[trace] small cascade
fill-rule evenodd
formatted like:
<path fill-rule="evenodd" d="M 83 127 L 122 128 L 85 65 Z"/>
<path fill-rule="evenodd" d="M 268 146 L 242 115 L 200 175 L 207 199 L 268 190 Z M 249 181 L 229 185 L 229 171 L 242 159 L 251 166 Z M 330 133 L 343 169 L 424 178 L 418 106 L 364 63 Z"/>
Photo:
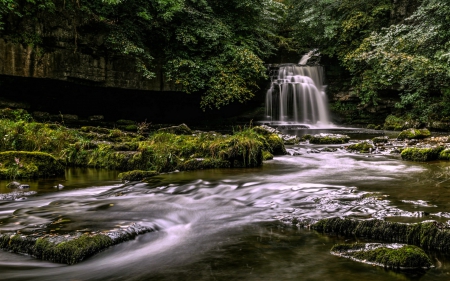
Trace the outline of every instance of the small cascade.
<path fill-rule="evenodd" d="M 308 124 L 318 126 L 330 126 L 330 121 L 327 97 L 325 93 L 325 88 L 323 79 L 324 73 L 322 66 L 303 66 L 291 64 L 279 66 L 278 72 L 273 75 L 271 85 L 266 95 L 266 115 L 269 120 L 275 123 L 285 123 Z"/>

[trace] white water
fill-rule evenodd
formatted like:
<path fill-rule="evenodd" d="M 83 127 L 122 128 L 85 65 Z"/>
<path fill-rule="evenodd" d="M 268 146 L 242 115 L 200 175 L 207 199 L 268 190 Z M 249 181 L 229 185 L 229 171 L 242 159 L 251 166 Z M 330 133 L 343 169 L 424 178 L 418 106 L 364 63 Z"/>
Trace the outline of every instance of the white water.
<path fill-rule="evenodd" d="M 283 123 L 286 122 L 300 124 L 307 124 L 320 127 L 327 127 L 331 125 L 328 106 L 328 102 L 323 81 L 323 67 L 319 66 L 309 66 L 287 65 L 279 68 L 277 79 L 272 81 L 271 86 L 266 95 L 266 115 L 269 120 L 275 123 L 279 122 Z"/>

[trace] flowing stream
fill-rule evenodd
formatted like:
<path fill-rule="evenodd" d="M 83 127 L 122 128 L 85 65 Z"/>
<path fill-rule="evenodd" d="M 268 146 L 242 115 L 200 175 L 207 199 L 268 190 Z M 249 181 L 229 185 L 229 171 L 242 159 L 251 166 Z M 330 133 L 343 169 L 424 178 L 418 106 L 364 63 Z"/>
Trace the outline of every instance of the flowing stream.
<path fill-rule="evenodd" d="M 66 179 L 30 182 L 30 195 L 24 194 L 21 201 L 0 200 L 0 232 L 19 231 L 23 233 L 40 230 L 43 226 L 62 218 L 70 222 L 52 225 L 51 230 L 56 233 L 67 233 L 78 229 L 86 232 L 124 227 L 133 223 L 154 227 L 157 231 L 141 235 L 135 239 L 112 247 L 78 264 L 70 266 L 41 261 L 28 256 L 0 251 L 0 264 L 1 280 L 404 280 L 450 280 L 450 259 L 441 253 L 430 252 L 435 268 L 422 271 L 395 271 L 356 262 L 329 254 L 332 244 L 343 242 L 342 238 L 323 235 L 307 229 L 299 229 L 281 222 L 290 217 L 321 218 L 341 216 L 361 218 L 376 217 L 395 221 L 416 222 L 431 219 L 446 221 L 450 218 L 450 166 L 449 162 L 419 163 L 406 162 L 394 155 L 369 155 L 348 153 L 337 145 L 328 147 L 337 148 L 334 152 L 311 153 L 311 149 L 322 146 L 303 144 L 287 148 L 302 155 L 297 156 L 282 156 L 266 162 L 262 168 L 242 169 L 220 169 L 166 174 L 155 177 L 148 183 L 122 183 L 116 179 L 117 172 L 72 169 L 67 171 Z M 378 191 L 378 196 L 363 196 Z M 65 188 L 53 188 L 61 183 Z M 10 191 L 2 188 L 3 193 Z"/>

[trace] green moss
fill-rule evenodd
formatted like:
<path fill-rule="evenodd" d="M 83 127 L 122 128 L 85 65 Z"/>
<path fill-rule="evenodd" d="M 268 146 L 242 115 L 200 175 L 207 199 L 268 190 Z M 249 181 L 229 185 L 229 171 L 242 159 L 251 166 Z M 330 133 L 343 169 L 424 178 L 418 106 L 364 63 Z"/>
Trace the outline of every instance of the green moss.
<path fill-rule="evenodd" d="M 347 143 L 350 139 L 350 137 L 346 135 L 342 135 L 336 134 L 337 135 L 329 134 L 317 134 L 310 137 L 309 142 L 312 144 L 342 144 Z"/>
<path fill-rule="evenodd" d="M 110 130 L 106 128 L 98 127 L 88 126 L 84 126 L 79 129 L 83 132 L 92 132 L 102 134 L 109 134 L 110 132 Z"/>
<path fill-rule="evenodd" d="M 412 129 L 405 130 L 400 133 L 397 137 L 397 139 L 401 140 L 408 139 L 423 139 L 431 136 L 431 134 L 429 130 L 425 129 L 416 129 L 410 128 Z"/>
<path fill-rule="evenodd" d="M 373 145 L 367 142 L 362 142 L 360 143 L 352 144 L 347 147 L 347 149 L 353 151 L 357 151 L 361 153 L 369 153 L 374 147 Z"/>
<path fill-rule="evenodd" d="M 40 152 L 14 151 L 0 152 L 0 178 L 33 178 L 52 177 L 65 174 L 65 170 L 62 164 L 49 154 Z"/>
<path fill-rule="evenodd" d="M 274 158 L 273 154 L 266 150 L 263 150 L 263 158 L 264 162 L 266 160 L 272 160 Z"/>
<path fill-rule="evenodd" d="M 152 177 L 157 175 L 160 174 L 155 171 L 151 171 L 133 170 L 135 171 L 131 171 L 118 174 L 118 178 L 122 180 L 133 181 L 140 181 L 146 178 Z"/>
<path fill-rule="evenodd" d="M 350 255 L 356 259 L 374 263 L 382 265 L 385 267 L 394 268 L 419 268 L 426 267 L 428 268 L 433 265 L 430 259 L 422 249 L 416 246 L 411 245 L 407 245 L 397 249 L 382 247 L 371 250 L 362 251 L 358 251 Z"/>
<path fill-rule="evenodd" d="M 313 136 L 309 134 L 305 134 L 307 135 L 303 135 L 301 139 L 305 141 L 308 140 L 310 140 Z"/>
<path fill-rule="evenodd" d="M 135 125 L 135 121 L 129 120 L 119 119 L 121 120 L 116 121 L 117 124 L 122 125 Z"/>
<path fill-rule="evenodd" d="M 436 160 L 440 157 L 440 153 L 444 150 L 444 147 L 437 147 L 435 148 L 407 148 L 402 151 L 401 154 L 402 159 L 405 160 L 420 162 L 423 162 Z"/>
<path fill-rule="evenodd" d="M 376 127 L 376 125 L 374 124 L 368 124 L 366 128 L 369 129 L 375 129 Z"/>

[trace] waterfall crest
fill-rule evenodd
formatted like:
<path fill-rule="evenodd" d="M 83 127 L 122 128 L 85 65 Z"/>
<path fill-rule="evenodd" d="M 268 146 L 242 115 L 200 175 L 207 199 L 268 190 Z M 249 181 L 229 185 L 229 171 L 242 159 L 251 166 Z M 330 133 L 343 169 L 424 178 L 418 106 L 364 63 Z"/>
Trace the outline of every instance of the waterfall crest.
<path fill-rule="evenodd" d="M 273 75 L 271 85 L 266 95 L 266 115 L 269 120 L 275 123 L 287 123 L 308 124 L 318 126 L 327 126 L 331 124 L 330 121 L 327 97 L 325 93 L 325 87 L 323 79 L 324 75 L 324 71 L 322 66 L 301 66 L 292 64 L 280 66 L 277 72 Z"/>

